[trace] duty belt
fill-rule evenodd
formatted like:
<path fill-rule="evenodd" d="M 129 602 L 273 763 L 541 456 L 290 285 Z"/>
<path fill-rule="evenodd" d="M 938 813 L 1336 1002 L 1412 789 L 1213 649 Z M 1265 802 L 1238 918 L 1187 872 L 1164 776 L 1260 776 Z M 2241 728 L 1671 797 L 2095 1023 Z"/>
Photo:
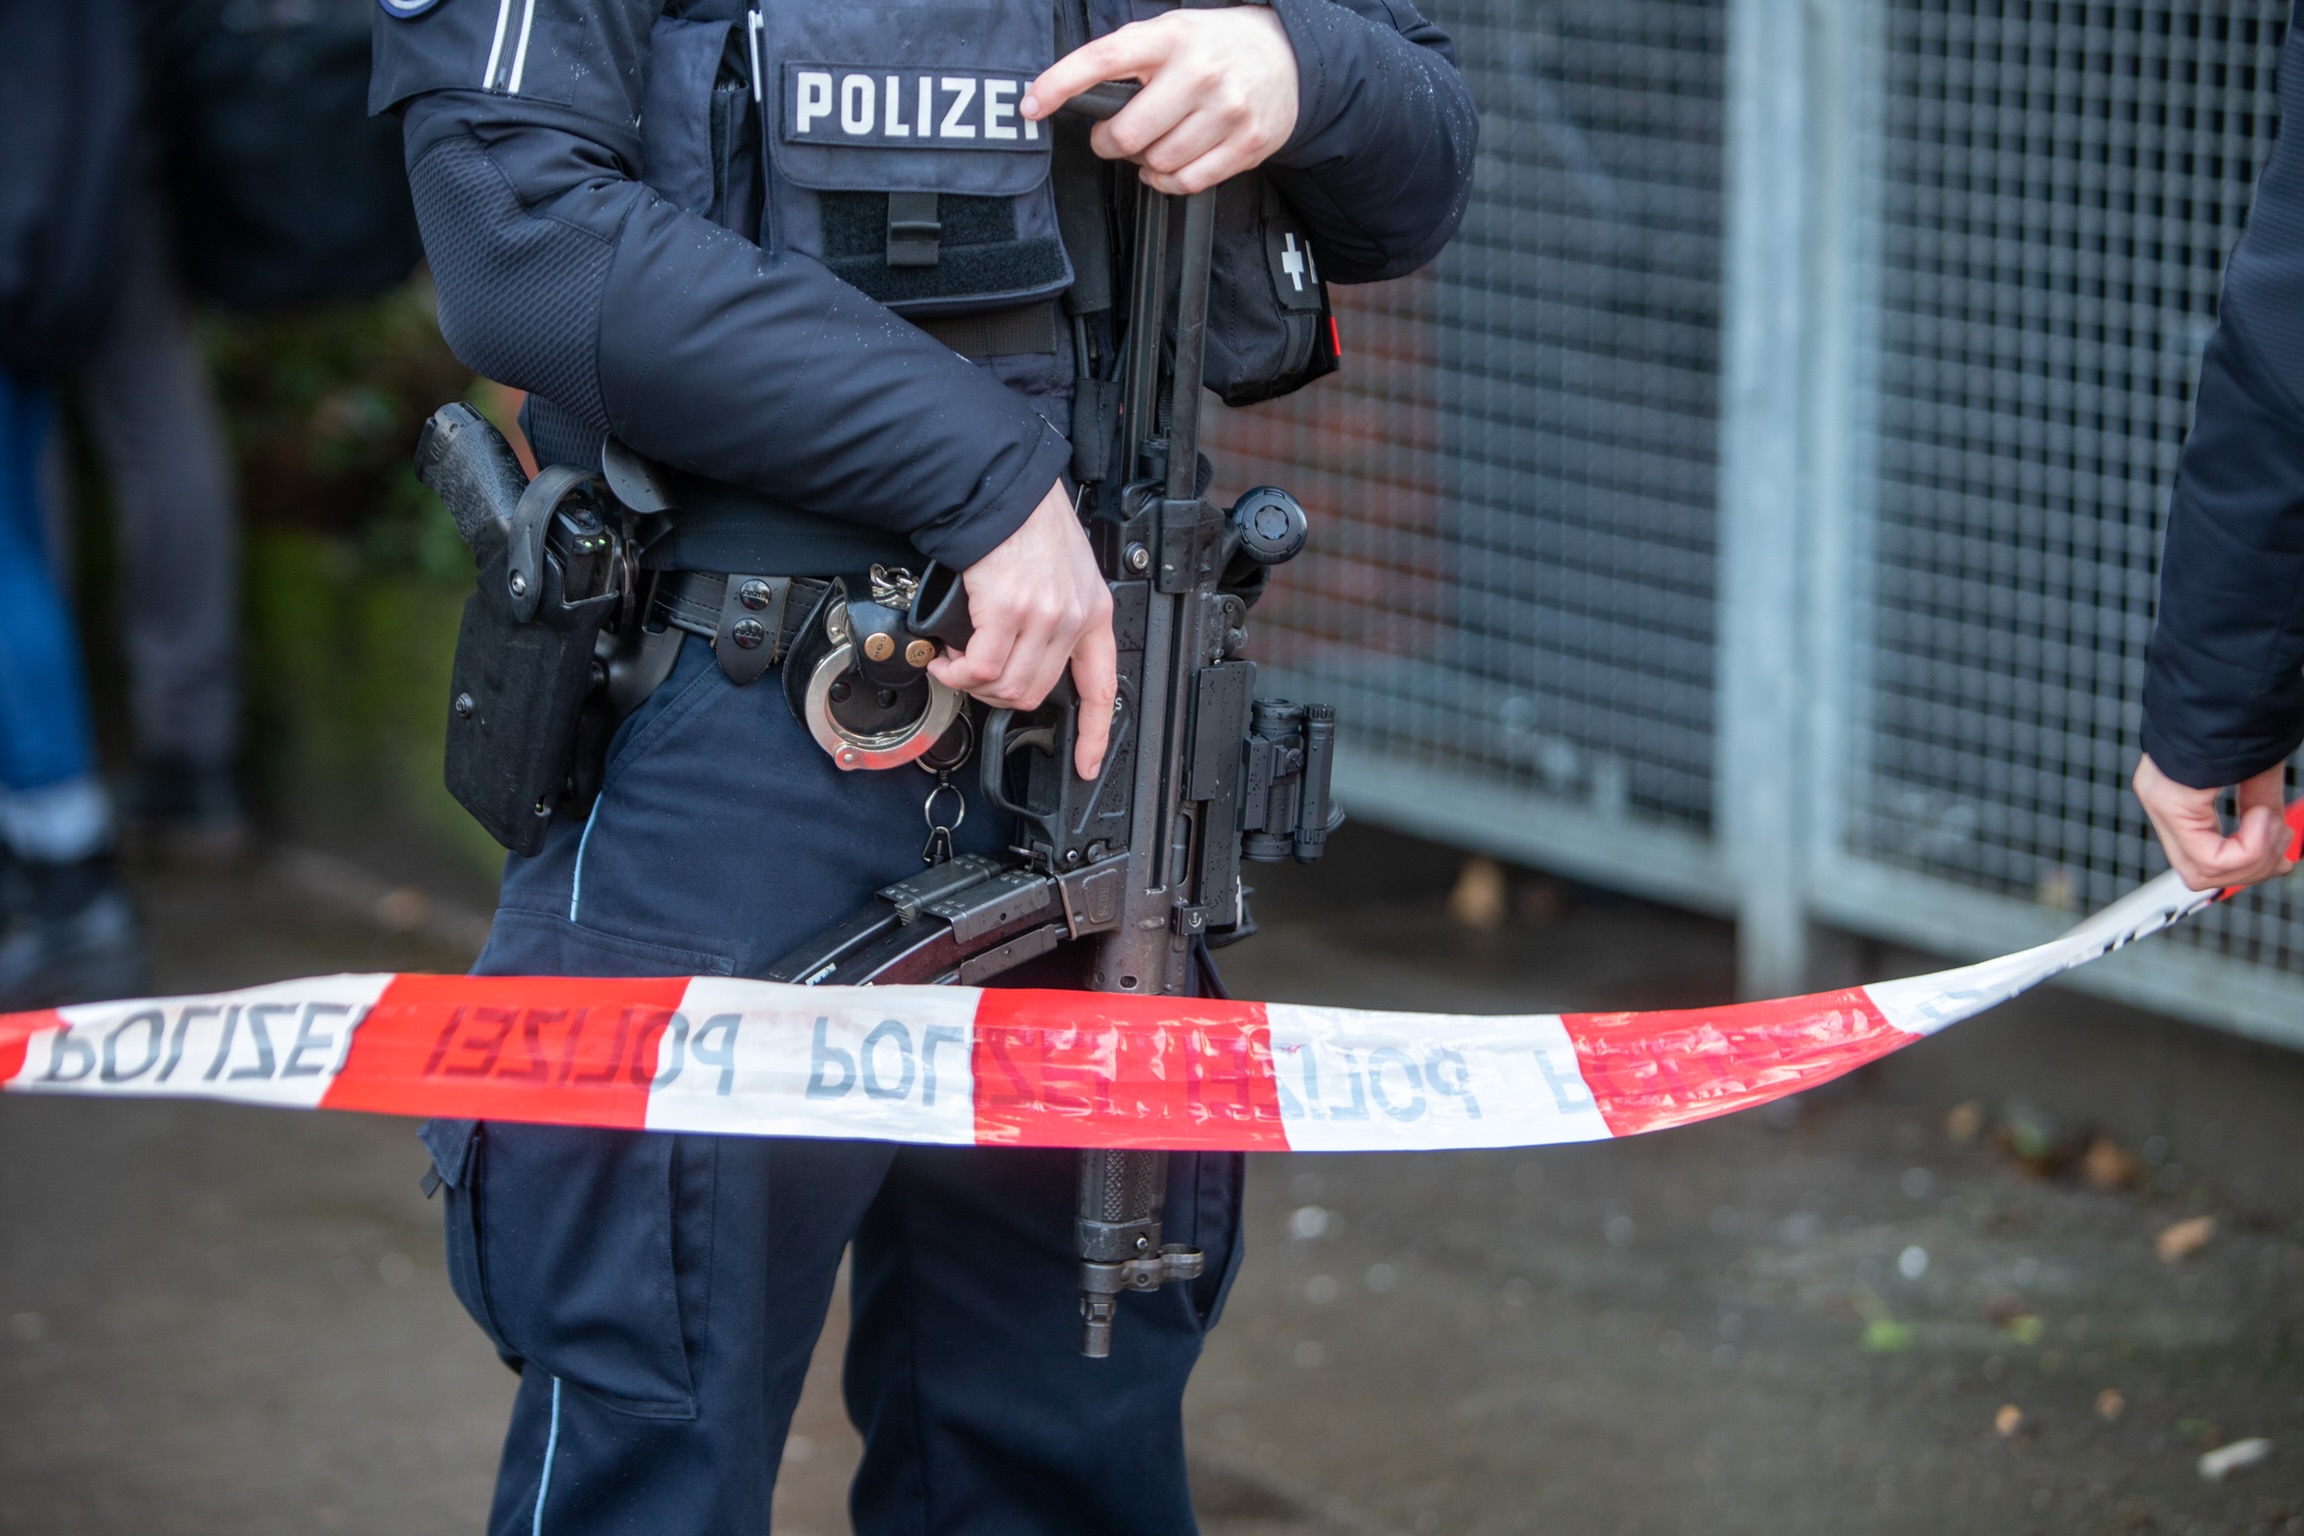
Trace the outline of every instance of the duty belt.
<path fill-rule="evenodd" d="M 939 777 L 939 787 L 967 755 L 972 741 L 963 696 L 926 670 L 943 645 L 964 646 L 970 633 L 959 575 L 932 563 L 918 578 L 902 568 L 873 566 L 861 589 L 827 579 L 694 571 L 663 572 L 649 598 L 646 631 L 667 639 L 673 629 L 709 639 L 723 672 L 738 686 L 748 685 L 781 661 L 784 698 L 797 719 L 842 770 L 877 770 L 917 762 Z M 930 755 L 947 744 L 951 753 L 941 762 Z"/>
<path fill-rule="evenodd" d="M 708 639 L 723 670 L 737 684 L 750 684 L 787 653 L 834 583 L 825 579 L 695 571 L 665 572 L 656 583 L 649 620 Z"/>

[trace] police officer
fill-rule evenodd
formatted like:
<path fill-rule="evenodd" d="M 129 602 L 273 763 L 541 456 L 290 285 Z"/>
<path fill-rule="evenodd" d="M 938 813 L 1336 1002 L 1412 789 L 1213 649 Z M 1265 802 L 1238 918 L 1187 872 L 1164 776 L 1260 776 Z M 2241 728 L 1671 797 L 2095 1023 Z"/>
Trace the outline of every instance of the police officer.
<path fill-rule="evenodd" d="M 510 859 L 483 973 L 752 975 L 920 863 L 926 778 L 912 770 L 843 773 L 713 628 L 710 596 L 741 575 L 830 578 L 933 558 L 961 571 L 976 635 L 934 673 L 987 705 L 1031 707 L 1069 670 L 1084 702 L 1076 766 L 1096 772 L 1115 691 L 1108 594 L 1071 506 L 1069 412 L 1080 361 L 1108 357 L 1109 316 L 1084 305 L 1131 173 L 1164 192 L 1195 192 L 1256 166 L 1307 233 L 1321 277 L 1364 282 L 1413 271 L 1453 233 L 1469 189 L 1475 118 L 1447 38 L 1404 0 L 1297 0 L 1193 11 L 1137 0 L 380 0 L 372 107 L 398 112 L 444 335 L 467 365 L 532 393 L 523 423 L 541 461 L 600 466 L 607 438 L 670 468 L 681 511 L 645 557 L 677 598 L 663 616 L 693 629 L 666 678 L 618 728 L 590 815 L 555 824 L 537 856 Z M 1239 1260 L 1239 1159 L 1172 1156 L 1166 1234 L 1208 1254 L 1199 1283 L 1125 1298 L 1115 1359 L 1081 1359 L 1071 1234 L 1073 1153 L 638 1134 L 434 1121 L 423 1132 L 447 1192 L 450 1268 L 461 1297 L 521 1380 L 491 1515 L 492 1532 L 765 1531 L 781 1446 L 844 1249 L 853 1244 L 846 1404 L 866 1443 L 851 1508 L 859 1532 L 1190 1531 L 1180 1412 L 1184 1382 Z M 1142 89 L 1065 167 L 1060 106 L 1091 83 L 1125 78 Z M 999 849 L 1004 833 L 984 811 L 955 828 L 960 851 Z"/>
<path fill-rule="evenodd" d="M 2201 367 L 2193 426 L 2182 453 L 2163 554 L 2158 623 L 2147 654 L 2142 758 L 2132 781 L 2172 865 L 2194 890 L 2256 883 L 2291 870 L 2282 818 L 2286 761 L 2304 739 L 2304 149 L 2292 127 L 2304 121 L 2304 39 L 2290 26 L 2277 74 L 2283 130 L 2261 176 L 2245 229 L 2226 268 L 2218 319 Z M 2236 795 L 2237 820 L 2226 829 L 2217 802 L 2228 789 Z"/>

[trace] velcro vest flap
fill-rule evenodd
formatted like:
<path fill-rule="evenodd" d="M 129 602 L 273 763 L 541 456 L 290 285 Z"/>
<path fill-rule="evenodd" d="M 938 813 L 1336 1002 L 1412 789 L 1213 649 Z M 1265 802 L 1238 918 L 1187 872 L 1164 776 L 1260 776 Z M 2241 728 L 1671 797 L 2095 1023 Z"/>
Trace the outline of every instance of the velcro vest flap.
<path fill-rule="evenodd" d="M 1048 125 L 1026 121 L 1017 108 L 1025 88 L 1054 58 L 1053 6 L 1015 3 L 985 6 L 926 4 L 824 5 L 818 0 L 770 0 L 762 9 L 767 56 L 774 60 L 775 121 L 770 136 L 778 171 L 795 185 L 815 191 L 921 192 L 984 197 L 1022 197 L 1046 184 L 1054 136 Z"/>

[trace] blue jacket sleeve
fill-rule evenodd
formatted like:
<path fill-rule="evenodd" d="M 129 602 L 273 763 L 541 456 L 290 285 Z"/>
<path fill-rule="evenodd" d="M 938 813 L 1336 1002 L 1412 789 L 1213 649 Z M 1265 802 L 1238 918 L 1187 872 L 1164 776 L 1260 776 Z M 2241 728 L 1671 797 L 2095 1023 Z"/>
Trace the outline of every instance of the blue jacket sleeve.
<path fill-rule="evenodd" d="M 2304 741 L 2304 130 L 2304 34 L 2292 26 L 2280 56 L 2279 93 L 2285 126 L 2259 183 L 2247 225 L 2227 266 L 2217 326 L 2204 356 L 2192 428 L 2182 453 L 2161 566 L 2158 623 L 2147 654 L 2143 747 L 2168 776 L 2195 788 L 2225 787 L 2282 761 Z"/>
<path fill-rule="evenodd" d="M 1470 197 L 1478 116 L 1448 37 L 1405 0 L 1274 0 L 1274 9 L 1288 33 L 1299 66 L 1299 117 L 1292 138 L 1265 168 L 1310 227 L 1326 278 L 1347 282 L 1369 282 L 1405 275 L 1430 261 L 1455 233 Z"/>
<path fill-rule="evenodd" d="M 437 284 L 441 330 L 460 360 L 485 375 L 535 392 L 656 459 L 713 479 L 749 487 L 800 508 L 903 535 L 928 556 L 965 569 L 1018 528 L 1070 462 L 1067 441 L 1019 395 L 805 257 L 772 253 L 660 197 L 637 179 L 614 143 L 574 114 L 542 103 L 508 111 L 503 98 L 458 90 L 420 97 L 406 115 L 414 203 Z"/>

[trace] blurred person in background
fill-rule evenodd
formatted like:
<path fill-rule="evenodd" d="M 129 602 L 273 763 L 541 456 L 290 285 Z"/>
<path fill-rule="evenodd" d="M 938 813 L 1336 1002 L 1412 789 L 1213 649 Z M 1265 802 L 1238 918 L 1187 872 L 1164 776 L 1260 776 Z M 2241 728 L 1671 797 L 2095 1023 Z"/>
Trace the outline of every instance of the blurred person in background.
<path fill-rule="evenodd" d="M 127 666 L 136 768 L 124 803 L 137 844 L 164 857 L 214 864 L 245 853 L 251 834 L 242 799 L 243 697 L 239 648 L 240 517 L 225 426 L 192 320 L 195 302 L 250 316 L 374 298 L 405 281 L 421 255 L 395 128 L 366 115 L 372 0 L 137 0 L 147 66 L 138 193 L 126 212 L 119 292 L 110 323 L 76 371 L 76 397 L 111 491 L 120 564 L 118 631 Z"/>
<path fill-rule="evenodd" d="M 120 584 L 118 635 L 127 663 L 129 712 L 138 764 L 124 806 L 137 844 L 147 852 L 205 862 L 228 861 L 246 852 L 249 836 L 237 779 L 242 711 L 238 642 L 239 520 L 222 417 L 173 266 L 167 211 L 156 195 L 134 197 L 123 220 L 120 279 L 109 322 L 75 372 L 75 396 L 101 459 L 116 521 Z"/>
<path fill-rule="evenodd" d="M 0 5 L 0 221 L 0 862 L 0 1011 L 136 992 L 145 982 L 136 922 L 118 870 L 111 807 L 98 771 L 76 635 L 54 572 L 44 472 L 56 379 L 87 355 L 108 324 L 118 287 L 136 95 L 133 20 L 122 0 L 73 0 L 71 4 Z"/>
<path fill-rule="evenodd" d="M 75 371 L 75 397 L 110 490 L 119 554 L 118 634 L 126 663 L 135 767 L 124 802 L 130 829 L 142 851 L 207 864 L 245 853 L 251 836 L 242 796 L 243 698 L 239 649 L 240 517 L 225 426 L 192 320 L 196 301 L 251 315 L 371 298 L 404 281 L 421 255 L 395 133 L 365 115 L 371 0 L 137 0 L 147 69 L 137 190 L 124 216 L 118 292 L 109 323 Z"/>
<path fill-rule="evenodd" d="M 2304 142 L 2304 38 L 2290 26 L 2277 70 L 2283 129 L 2260 180 L 2246 226 L 2227 264 L 2217 324 L 2204 355 L 2191 430 L 2182 453 L 2162 561 L 2158 623 L 2148 651 L 2141 758 L 2132 782 L 2172 865 L 2193 890 L 2257 883 L 2292 869 L 2282 817 L 2288 759 L 2304 741 Z M 2218 803 L 2227 791 L 2235 795 L 2236 824 L 2227 831 Z"/>

